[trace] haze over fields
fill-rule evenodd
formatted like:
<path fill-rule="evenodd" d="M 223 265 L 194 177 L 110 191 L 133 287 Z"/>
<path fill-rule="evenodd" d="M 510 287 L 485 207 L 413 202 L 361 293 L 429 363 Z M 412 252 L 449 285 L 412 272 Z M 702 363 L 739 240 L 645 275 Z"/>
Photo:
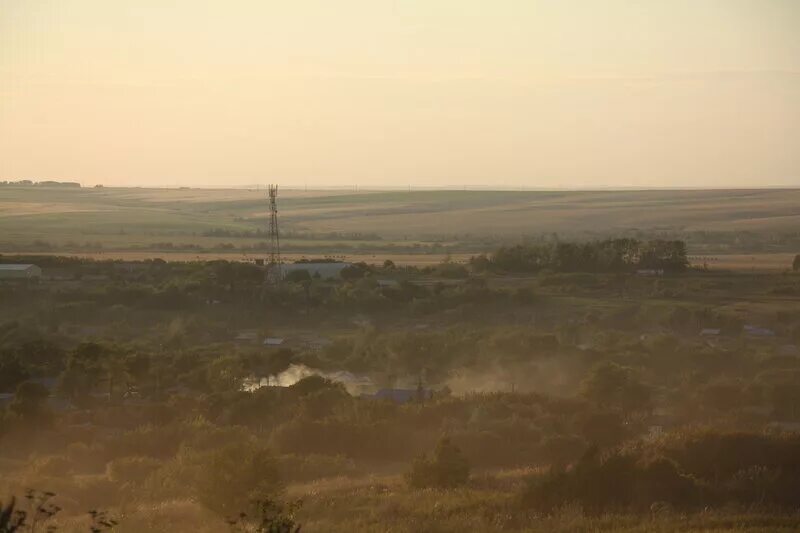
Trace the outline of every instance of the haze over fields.
<path fill-rule="evenodd" d="M 432 265 L 448 259 L 459 261 L 494 250 L 499 243 L 513 244 L 532 239 L 571 239 L 586 240 L 624 236 L 639 238 L 679 238 L 686 241 L 694 264 L 726 269 L 783 271 L 789 266 L 800 242 L 800 193 L 799 189 L 600 191 L 397 191 L 283 190 L 279 197 L 283 258 L 290 261 L 305 257 L 326 256 L 353 261 L 379 262 L 388 257 L 399 264 Z M 140 260 L 157 257 L 176 261 L 218 258 L 245 262 L 267 254 L 266 191 L 239 189 L 184 189 L 88 188 L 8 185 L 0 187 L 0 254 L 60 254 L 109 259 Z"/>
<path fill-rule="evenodd" d="M 0 179 L 64 179 L 118 186 L 226 186 L 273 182 L 299 186 L 359 185 L 369 187 L 392 185 L 597 188 L 602 187 L 739 187 L 800 185 L 800 20 L 800 3 L 792 0 L 548 1 L 519 0 L 497 3 L 456 0 L 425 1 L 327 0 L 244 2 L 57 0 L 4 0 L 0 12 Z"/>
<path fill-rule="evenodd" d="M 0 532 L 240 533 L 501 533 L 784 532 L 800 530 L 800 0 L 0 0 Z"/>
<path fill-rule="evenodd" d="M 409 192 L 283 191 L 280 198 L 281 225 L 286 231 L 318 233 L 333 232 L 372 234 L 385 238 L 453 236 L 462 235 L 497 235 L 511 238 L 549 232 L 561 233 L 647 231 L 792 231 L 800 226 L 800 190 L 769 190 L 540 192 L 416 191 Z M 0 224 L 4 241 L 30 242 L 36 239 L 95 239 L 143 234 L 184 238 L 217 229 L 236 231 L 266 229 L 266 203 L 264 190 L 97 189 L 72 189 L 37 187 L 5 187 L 0 190 Z"/>

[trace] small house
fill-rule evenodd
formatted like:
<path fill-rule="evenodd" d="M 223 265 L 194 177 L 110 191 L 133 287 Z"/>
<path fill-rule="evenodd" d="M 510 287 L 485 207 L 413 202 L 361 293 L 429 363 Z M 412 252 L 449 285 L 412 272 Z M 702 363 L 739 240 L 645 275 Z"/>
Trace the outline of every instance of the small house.
<path fill-rule="evenodd" d="M 0 281 L 33 281 L 41 279 L 42 272 L 41 268 L 33 264 L 0 264 Z"/>
<path fill-rule="evenodd" d="M 755 337 L 767 338 L 775 336 L 775 332 L 771 330 L 766 328 L 749 325 L 745 325 L 743 328 L 744 333 L 750 336 Z"/>
<path fill-rule="evenodd" d="M 11 404 L 13 401 L 15 397 L 15 393 L 0 393 L 0 409 L 5 407 Z"/>
<path fill-rule="evenodd" d="M 778 348 L 778 354 L 782 356 L 796 356 L 800 355 L 800 350 L 796 345 L 788 344 L 787 345 L 783 345 Z"/>
<path fill-rule="evenodd" d="M 258 332 L 254 330 L 243 330 L 238 332 L 234 339 L 237 343 L 252 344 L 257 343 L 258 337 Z"/>
<path fill-rule="evenodd" d="M 284 345 L 285 340 L 284 338 L 268 337 L 264 340 L 263 345 L 270 348 L 276 348 L 280 347 Z"/>
<path fill-rule="evenodd" d="M 790 421 L 774 421 L 766 424 L 766 430 L 773 432 L 796 433 L 800 433 L 800 422 Z"/>
<path fill-rule="evenodd" d="M 635 272 L 639 276 L 647 277 L 662 276 L 664 275 L 664 269 L 639 269 Z"/>
<path fill-rule="evenodd" d="M 282 277 L 284 278 L 292 272 L 299 271 L 306 271 L 313 278 L 319 278 L 324 280 L 331 279 L 339 279 L 341 271 L 350 266 L 350 262 L 300 262 L 296 263 L 282 264 L 280 268 Z"/>
<path fill-rule="evenodd" d="M 319 351 L 331 345 L 333 341 L 329 338 L 313 334 L 304 334 L 296 337 L 296 342 L 300 348 L 312 351 Z"/>

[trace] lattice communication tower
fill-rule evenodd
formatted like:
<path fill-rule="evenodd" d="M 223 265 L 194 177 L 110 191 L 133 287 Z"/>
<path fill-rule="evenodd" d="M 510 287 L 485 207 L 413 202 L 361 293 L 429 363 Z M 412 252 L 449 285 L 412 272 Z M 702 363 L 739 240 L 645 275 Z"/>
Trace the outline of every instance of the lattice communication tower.
<path fill-rule="evenodd" d="M 269 217 L 269 253 L 268 262 L 269 268 L 268 275 L 277 284 L 282 278 L 280 248 L 280 242 L 277 205 L 278 185 L 269 185 L 268 191 L 269 207 L 270 216 Z"/>

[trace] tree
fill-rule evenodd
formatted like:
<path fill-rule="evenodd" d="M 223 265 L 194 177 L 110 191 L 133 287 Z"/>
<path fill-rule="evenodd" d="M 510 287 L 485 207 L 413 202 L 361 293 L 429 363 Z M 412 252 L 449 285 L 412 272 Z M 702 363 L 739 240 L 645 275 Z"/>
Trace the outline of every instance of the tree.
<path fill-rule="evenodd" d="M 227 287 L 228 292 L 233 292 L 235 289 L 236 276 L 232 264 L 227 261 L 221 260 L 219 261 L 215 261 L 211 264 L 213 268 L 213 277 L 219 285 Z"/>
<path fill-rule="evenodd" d="M 9 352 L 0 352 L 0 391 L 5 392 L 12 391 L 21 383 L 30 377 L 29 373 L 16 354 Z"/>
<path fill-rule="evenodd" d="M 363 278 L 370 270 L 368 265 L 364 262 L 360 262 L 344 267 L 340 272 L 340 277 L 346 281 L 352 281 Z"/>
<path fill-rule="evenodd" d="M 91 519 L 91 523 L 89 529 L 91 533 L 101 533 L 104 531 L 111 531 L 119 523 L 115 519 L 111 517 L 107 511 L 101 510 L 96 510 L 92 509 L 88 513 Z"/>
<path fill-rule="evenodd" d="M 793 262 L 793 270 L 797 272 L 798 271 L 800 271 L 800 254 L 797 254 L 794 259 Z"/>
<path fill-rule="evenodd" d="M 25 531 L 32 532 L 38 531 L 37 526 L 50 519 L 61 511 L 61 507 L 51 503 L 51 499 L 56 495 L 51 492 L 44 492 L 32 489 L 27 489 L 24 497 L 29 503 L 29 511 L 15 509 L 17 503 L 13 497 L 7 506 L 0 502 L 0 533 L 12 533 Z M 55 531 L 55 526 L 48 526 L 45 531 Z"/>
<path fill-rule="evenodd" d="M 18 531 L 21 531 L 25 524 L 27 514 L 23 511 L 15 509 L 16 505 L 16 501 L 13 497 L 7 505 L 0 501 L 0 533 L 14 533 Z"/>
<path fill-rule="evenodd" d="M 306 281 L 310 282 L 312 278 L 307 270 L 293 270 L 288 272 L 284 278 L 286 282 L 301 284 Z"/>
<path fill-rule="evenodd" d="M 344 385 L 330 380 L 318 375 L 310 375 L 301 379 L 286 389 L 289 392 L 298 398 L 328 390 L 344 391 Z"/>
<path fill-rule="evenodd" d="M 302 527 L 295 521 L 295 514 L 301 504 L 301 500 L 285 503 L 269 498 L 265 498 L 255 503 L 257 516 L 255 520 L 254 529 L 248 525 L 249 519 L 247 513 L 242 512 L 236 519 L 228 520 L 233 529 L 238 532 L 253 531 L 257 533 L 300 533 Z"/>
<path fill-rule="evenodd" d="M 405 476 L 410 486 L 417 488 L 433 487 L 440 488 L 452 488 L 466 484 L 469 478 L 470 468 L 468 461 L 464 458 L 459 448 L 451 442 L 448 437 L 442 437 L 438 443 L 433 455 L 430 459 L 424 454 L 414 461 L 411 469 Z"/>
<path fill-rule="evenodd" d="M 716 380 L 702 387 L 697 391 L 701 400 L 701 405 L 710 407 L 724 413 L 736 411 L 745 405 L 747 399 L 741 384 L 730 380 Z"/>
<path fill-rule="evenodd" d="M 119 356 L 112 356 L 105 360 L 105 370 L 107 374 L 108 396 L 108 400 L 111 401 L 115 399 L 115 385 L 118 385 L 121 381 L 123 384 L 123 395 L 128 389 L 130 376 L 128 372 L 127 362 Z"/>
<path fill-rule="evenodd" d="M 484 254 L 479 254 L 481 255 L 471 257 L 469 262 L 474 272 L 478 273 L 482 273 L 486 272 L 491 269 L 492 264 L 491 260 Z"/>
<path fill-rule="evenodd" d="M 45 422 L 49 421 L 50 413 L 47 407 L 47 400 L 49 396 L 49 391 L 41 384 L 29 382 L 24 382 L 18 387 L 13 401 L 9 407 L 11 411 L 25 421 L 34 422 Z"/>
<path fill-rule="evenodd" d="M 588 442 L 601 448 L 606 448 L 615 446 L 624 440 L 626 436 L 626 430 L 623 419 L 616 413 L 610 412 L 597 412 L 588 414 L 581 424 L 581 434 Z"/>
<path fill-rule="evenodd" d="M 246 370 L 243 362 L 241 358 L 234 355 L 227 355 L 216 358 L 206 365 L 206 382 L 211 390 L 217 392 L 227 392 L 240 390 L 242 385 L 242 381 L 246 374 Z"/>
<path fill-rule="evenodd" d="M 626 414 L 647 409 L 650 405 L 651 393 L 650 388 L 635 379 L 633 371 L 630 367 L 625 367 L 612 362 L 608 362 L 596 367 L 589 377 L 582 382 L 582 394 L 588 399 L 601 407 L 606 408 L 616 409 Z"/>
<path fill-rule="evenodd" d="M 208 508 L 224 516 L 230 516 L 241 511 L 243 502 L 262 501 L 275 495 L 281 489 L 281 485 L 276 464 L 269 451 L 254 444 L 234 444 L 206 454 L 201 458 L 195 487 L 195 491 L 199 501 Z"/>
<path fill-rule="evenodd" d="M 102 379 L 108 375 L 106 366 L 111 350 L 105 346 L 94 342 L 86 342 L 81 344 L 68 354 L 66 368 L 60 378 L 59 388 L 61 393 L 67 397 L 74 400 L 78 398 L 87 396 L 99 383 Z"/>
<path fill-rule="evenodd" d="M 787 380 L 773 385 L 767 392 L 768 397 L 773 410 L 773 416 L 779 417 L 784 419 L 793 420 L 800 418 L 800 388 L 796 383 L 792 383 Z"/>
<path fill-rule="evenodd" d="M 309 307 L 311 298 L 310 291 L 312 284 L 312 278 L 307 270 L 295 270 L 288 273 L 285 277 L 285 281 L 299 285 L 303 288 L 305 296 L 307 309 Z"/>
<path fill-rule="evenodd" d="M 639 261 L 640 268 L 662 269 L 669 272 L 680 272 L 685 270 L 689 265 L 686 246 L 685 242 L 677 240 L 670 241 L 660 240 L 655 240 L 646 242 L 642 249 Z"/>
<path fill-rule="evenodd" d="M 541 443 L 540 450 L 542 455 L 542 459 L 551 464 L 561 467 L 571 463 L 580 457 L 580 455 L 586 451 L 587 445 L 585 440 L 575 435 L 554 435 L 544 439 Z"/>

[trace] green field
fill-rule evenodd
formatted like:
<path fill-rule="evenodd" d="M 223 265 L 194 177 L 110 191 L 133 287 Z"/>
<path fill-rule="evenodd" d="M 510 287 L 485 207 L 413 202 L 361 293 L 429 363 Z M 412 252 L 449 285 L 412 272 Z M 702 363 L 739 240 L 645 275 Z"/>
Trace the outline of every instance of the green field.
<path fill-rule="evenodd" d="M 524 238 L 557 234 L 571 239 L 626 235 L 667 235 L 687 239 L 692 254 L 792 254 L 800 221 L 800 189 L 765 189 L 761 190 L 542 191 L 281 191 L 279 206 L 284 249 L 289 255 L 319 254 L 367 257 L 377 253 L 383 256 L 465 254 L 491 250 L 498 242 L 513 242 Z M 0 253 L 45 252 L 121 255 L 126 252 L 150 255 L 216 253 L 240 258 L 265 238 L 253 232 L 265 230 L 266 203 L 264 190 L 99 188 L 93 189 L 3 186 L 0 190 Z"/>

